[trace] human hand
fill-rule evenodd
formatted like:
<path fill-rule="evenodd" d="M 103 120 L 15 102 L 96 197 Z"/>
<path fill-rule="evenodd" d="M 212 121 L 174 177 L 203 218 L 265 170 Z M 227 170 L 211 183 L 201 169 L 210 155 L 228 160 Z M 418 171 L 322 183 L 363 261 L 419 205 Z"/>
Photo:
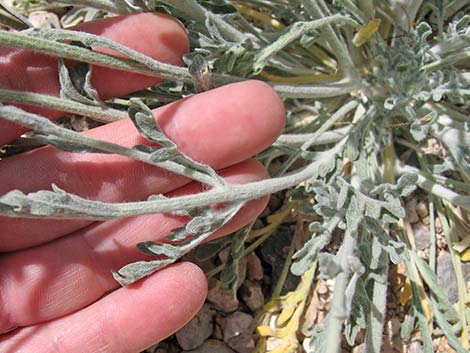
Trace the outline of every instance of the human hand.
<path fill-rule="evenodd" d="M 43 220 L 0 217 L 0 325 L 0 333 L 13 330 L 0 336 L 0 352 L 113 352 L 139 352 L 175 332 L 195 315 L 205 299 L 207 288 L 205 276 L 199 268 L 190 263 L 178 263 L 128 287 L 120 289 L 110 273 L 130 262 L 146 258 L 135 247 L 136 243 L 148 240 L 163 240 L 173 228 L 180 227 L 186 219 L 166 214 L 158 214 L 101 222 L 82 220 Z M 263 166 L 248 158 L 272 144 L 284 128 L 284 111 L 281 100 L 266 84 L 254 80 L 226 86 L 188 98 L 155 110 L 155 116 L 166 135 L 176 143 L 179 149 L 194 159 L 209 164 L 231 183 L 245 183 L 267 177 Z M 144 200 L 151 194 L 166 194 L 170 196 L 200 191 L 202 186 L 185 178 L 121 156 L 97 154 L 75 154 L 59 151 L 51 147 L 45 147 L 0 161 L 0 195 L 16 188 L 26 193 L 49 188 L 53 182 L 66 191 L 91 199 L 112 202 Z M 185 31 L 177 22 L 166 16 L 154 14 L 137 14 L 87 23 L 77 29 L 104 36 L 164 62 L 181 65 L 181 56 L 189 49 Z M 58 95 L 59 87 L 56 59 L 45 55 L 0 46 L 0 88 Z M 157 79 L 94 66 L 92 82 L 103 99 L 125 94 L 158 83 Z M 127 146 L 146 143 L 130 121 L 126 119 L 87 131 L 88 135 Z M 262 211 L 267 202 L 267 197 L 250 202 L 214 236 L 228 234 L 248 223 Z M 0 119 L 0 146 L 17 137 L 24 129 Z M 32 111 L 53 118 L 60 116 L 60 112 L 28 107 Z"/>

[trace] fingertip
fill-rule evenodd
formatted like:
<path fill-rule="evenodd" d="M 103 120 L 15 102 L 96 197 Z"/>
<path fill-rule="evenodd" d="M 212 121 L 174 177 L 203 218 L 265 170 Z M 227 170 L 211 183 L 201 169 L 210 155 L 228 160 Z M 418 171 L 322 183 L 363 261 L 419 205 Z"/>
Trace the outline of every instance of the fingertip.
<path fill-rule="evenodd" d="M 222 161 L 214 165 L 218 168 L 222 168 L 238 163 L 269 147 L 283 131 L 285 123 L 285 111 L 282 100 L 270 86 L 260 81 L 252 80 L 226 85 L 170 104 L 154 111 L 157 120 L 167 136 L 175 142 L 180 150 L 201 162 L 213 164 L 213 161 Z M 224 148 L 213 148 L 220 145 Z"/>
<path fill-rule="evenodd" d="M 250 80 L 245 82 L 247 92 L 255 98 L 260 110 L 264 111 L 262 116 L 271 127 L 270 134 L 272 138 L 273 143 L 284 130 L 286 121 L 286 113 L 284 104 L 281 97 L 279 95 L 269 84 L 259 80 Z"/>

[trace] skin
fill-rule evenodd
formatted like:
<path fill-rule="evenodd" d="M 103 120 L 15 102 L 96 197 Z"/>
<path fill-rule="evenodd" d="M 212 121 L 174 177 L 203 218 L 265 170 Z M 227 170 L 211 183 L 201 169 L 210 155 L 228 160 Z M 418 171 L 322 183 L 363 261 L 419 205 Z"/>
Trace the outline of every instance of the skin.
<path fill-rule="evenodd" d="M 157 214 L 102 222 L 75 220 L 37 220 L 0 217 L 0 334 L 1 352 L 139 352 L 177 331 L 197 313 L 207 294 L 206 278 L 198 267 L 190 263 L 178 263 L 128 287 L 120 288 L 111 276 L 111 272 L 132 261 L 148 259 L 135 248 L 137 241 L 162 240 L 172 229 L 183 225 L 188 218 Z M 262 165 L 249 158 L 271 144 L 283 130 L 285 113 L 281 100 L 269 86 L 256 80 L 226 86 L 185 99 L 155 110 L 155 117 L 165 133 L 181 150 L 194 159 L 209 164 L 231 183 L 245 183 L 265 178 L 267 174 Z M 110 202 L 141 200 L 152 194 L 161 193 L 171 196 L 193 193 L 203 190 L 203 185 L 121 156 L 65 153 L 50 147 L 44 147 L 0 161 L 0 195 L 14 188 L 27 192 L 50 188 L 52 182 L 70 192 L 92 199 Z M 179 23 L 167 16 L 156 14 L 138 14 L 87 23 L 75 29 L 105 36 L 164 62 L 182 66 L 181 56 L 189 50 L 185 31 Z M 0 87 L 55 95 L 59 93 L 56 59 L 41 54 L 0 47 Z M 92 80 L 100 95 L 104 99 L 138 90 L 157 83 L 158 79 L 94 66 Z M 146 142 L 127 119 L 87 131 L 89 135 L 128 146 Z M 259 215 L 269 200 L 265 197 L 250 202 L 225 226 L 213 236 L 223 236 L 238 229 Z M 10 142 L 22 133 L 25 129 L 0 119 L 0 145 Z M 61 112 L 24 106 L 28 110 L 53 118 L 61 116 Z"/>

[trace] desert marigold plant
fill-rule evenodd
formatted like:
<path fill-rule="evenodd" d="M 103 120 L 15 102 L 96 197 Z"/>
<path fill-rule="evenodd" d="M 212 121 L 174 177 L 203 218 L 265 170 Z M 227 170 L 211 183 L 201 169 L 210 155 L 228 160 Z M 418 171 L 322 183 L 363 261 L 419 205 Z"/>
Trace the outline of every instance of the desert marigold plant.
<path fill-rule="evenodd" d="M 402 264 L 407 271 L 399 302 L 406 309 L 398 334 L 405 342 L 417 331 L 425 353 L 433 352 L 433 337 L 444 336 L 455 351 L 463 353 L 470 349 L 470 292 L 461 270 L 461 262 L 468 260 L 470 244 L 457 230 L 459 225 L 469 227 L 467 215 L 470 210 L 470 69 L 470 2 L 466 0 L 245 0 L 132 0 L 40 1 L 16 1 L 14 10 L 2 6 L 0 22 L 19 31 L 0 30 L 0 45 L 28 49 L 59 57 L 60 97 L 0 89 L 0 117 L 31 129 L 29 137 L 62 150 L 78 153 L 106 153 L 122 155 L 207 184 L 206 192 L 170 198 L 157 194 L 139 202 L 107 203 L 85 199 L 52 185 L 52 189 L 26 194 L 16 189 L 0 196 L 0 215 L 15 217 L 105 220 L 147 214 L 167 212 L 190 217 L 189 223 L 169 234 L 165 243 L 150 241 L 135 244 L 144 254 L 153 255 L 155 260 L 134 262 L 114 272 L 115 279 L 126 286 L 174 262 L 194 249 L 200 258 L 208 258 L 225 246 L 229 248 L 229 260 L 209 275 L 218 275 L 227 287 L 236 288 L 239 259 L 256 249 L 288 216 L 297 226 L 280 281 L 259 317 L 257 352 L 339 352 L 343 343 L 354 347 L 362 342 L 366 353 L 382 352 L 390 272 Z M 151 109 L 191 94 L 249 78 L 268 82 L 282 97 L 288 117 L 284 133 L 256 158 L 272 173 L 271 178 L 242 185 L 229 184 L 209 166 L 191 159 L 179 150 L 155 122 Z M 60 19 L 65 29 L 80 16 L 90 19 L 137 12 L 160 11 L 178 18 L 189 31 L 192 51 L 184 57 L 186 68 L 162 63 L 103 37 L 61 29 L 31 29 L 20 13 L 30 10 L 72 6 L 74 11 Z M 129 117 L 141 135 L 159 147 L 142 146 L 125 147 L 84 135 L 17 107 L 16 103 L 47 107 L 88 118 L 102 124 Z M 90 81 L 90 64 L 168 79 L 163 83 L 131 95 L 108 101 L 101 101 Z M 250 200 L 278 192 L 283 194 L 283 206 L 278 213 L 268 216 L 268 226 L 256 230 L 253 222 L 228 240 L 201 244 L 225 224 Z M 431 221 L 431 253 L 426 261 L 418 254 L 403 201 L 418 190 L 428 196 Z M 459 301 L 454 307 L 437 283 L 434 220 L 439 218 L 457 277 Z M 332 282 L 331 305 L 323 320 L 307 319 L 320 280 Z M 296 290 L 281 294 L 287 271 L 301 278 Z M 94 45 L 122 54 L 117 56 L 91 50 Z M 72 68 L 63 63 L 68 58 L 81 63 Z M 280 344 L 271 349 L 266 342 L 276 338 Z"/>

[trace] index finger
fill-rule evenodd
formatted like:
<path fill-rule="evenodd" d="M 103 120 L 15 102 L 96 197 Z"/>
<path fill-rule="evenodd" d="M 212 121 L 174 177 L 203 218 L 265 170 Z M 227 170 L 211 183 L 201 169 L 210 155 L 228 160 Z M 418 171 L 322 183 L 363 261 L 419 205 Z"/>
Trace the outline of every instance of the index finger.
<path fill-rule="evenodd" d="M 149 13 L 142 13 L 109 18 L 85 23 L 72 29 L 102 36 L 163 62 L 175 65 L 183 65 L 182 56 L 189 51 L 189 42 L 185 31 L 181 24 L 169 16 L 163 14 Z M 52 56 L 27 50 L 5 47 L 0 47 L 0 89 L 7 89 L 32 92 L 55 96 L 59 95 L 60 89 L 57 58 Z M 105 99 L 130 93 L 158 83 L 162 79 L 92 65 L 92 84 L 97 90 L 101 98 Z M 25 131 L 23 127 L 0 119 L 0 146 L 11 141 Z M 28 111 L 47 116 L 52 119 L 60 116 L 64 113 L 47 109 L 29 106 L 25 107 Z"/>

